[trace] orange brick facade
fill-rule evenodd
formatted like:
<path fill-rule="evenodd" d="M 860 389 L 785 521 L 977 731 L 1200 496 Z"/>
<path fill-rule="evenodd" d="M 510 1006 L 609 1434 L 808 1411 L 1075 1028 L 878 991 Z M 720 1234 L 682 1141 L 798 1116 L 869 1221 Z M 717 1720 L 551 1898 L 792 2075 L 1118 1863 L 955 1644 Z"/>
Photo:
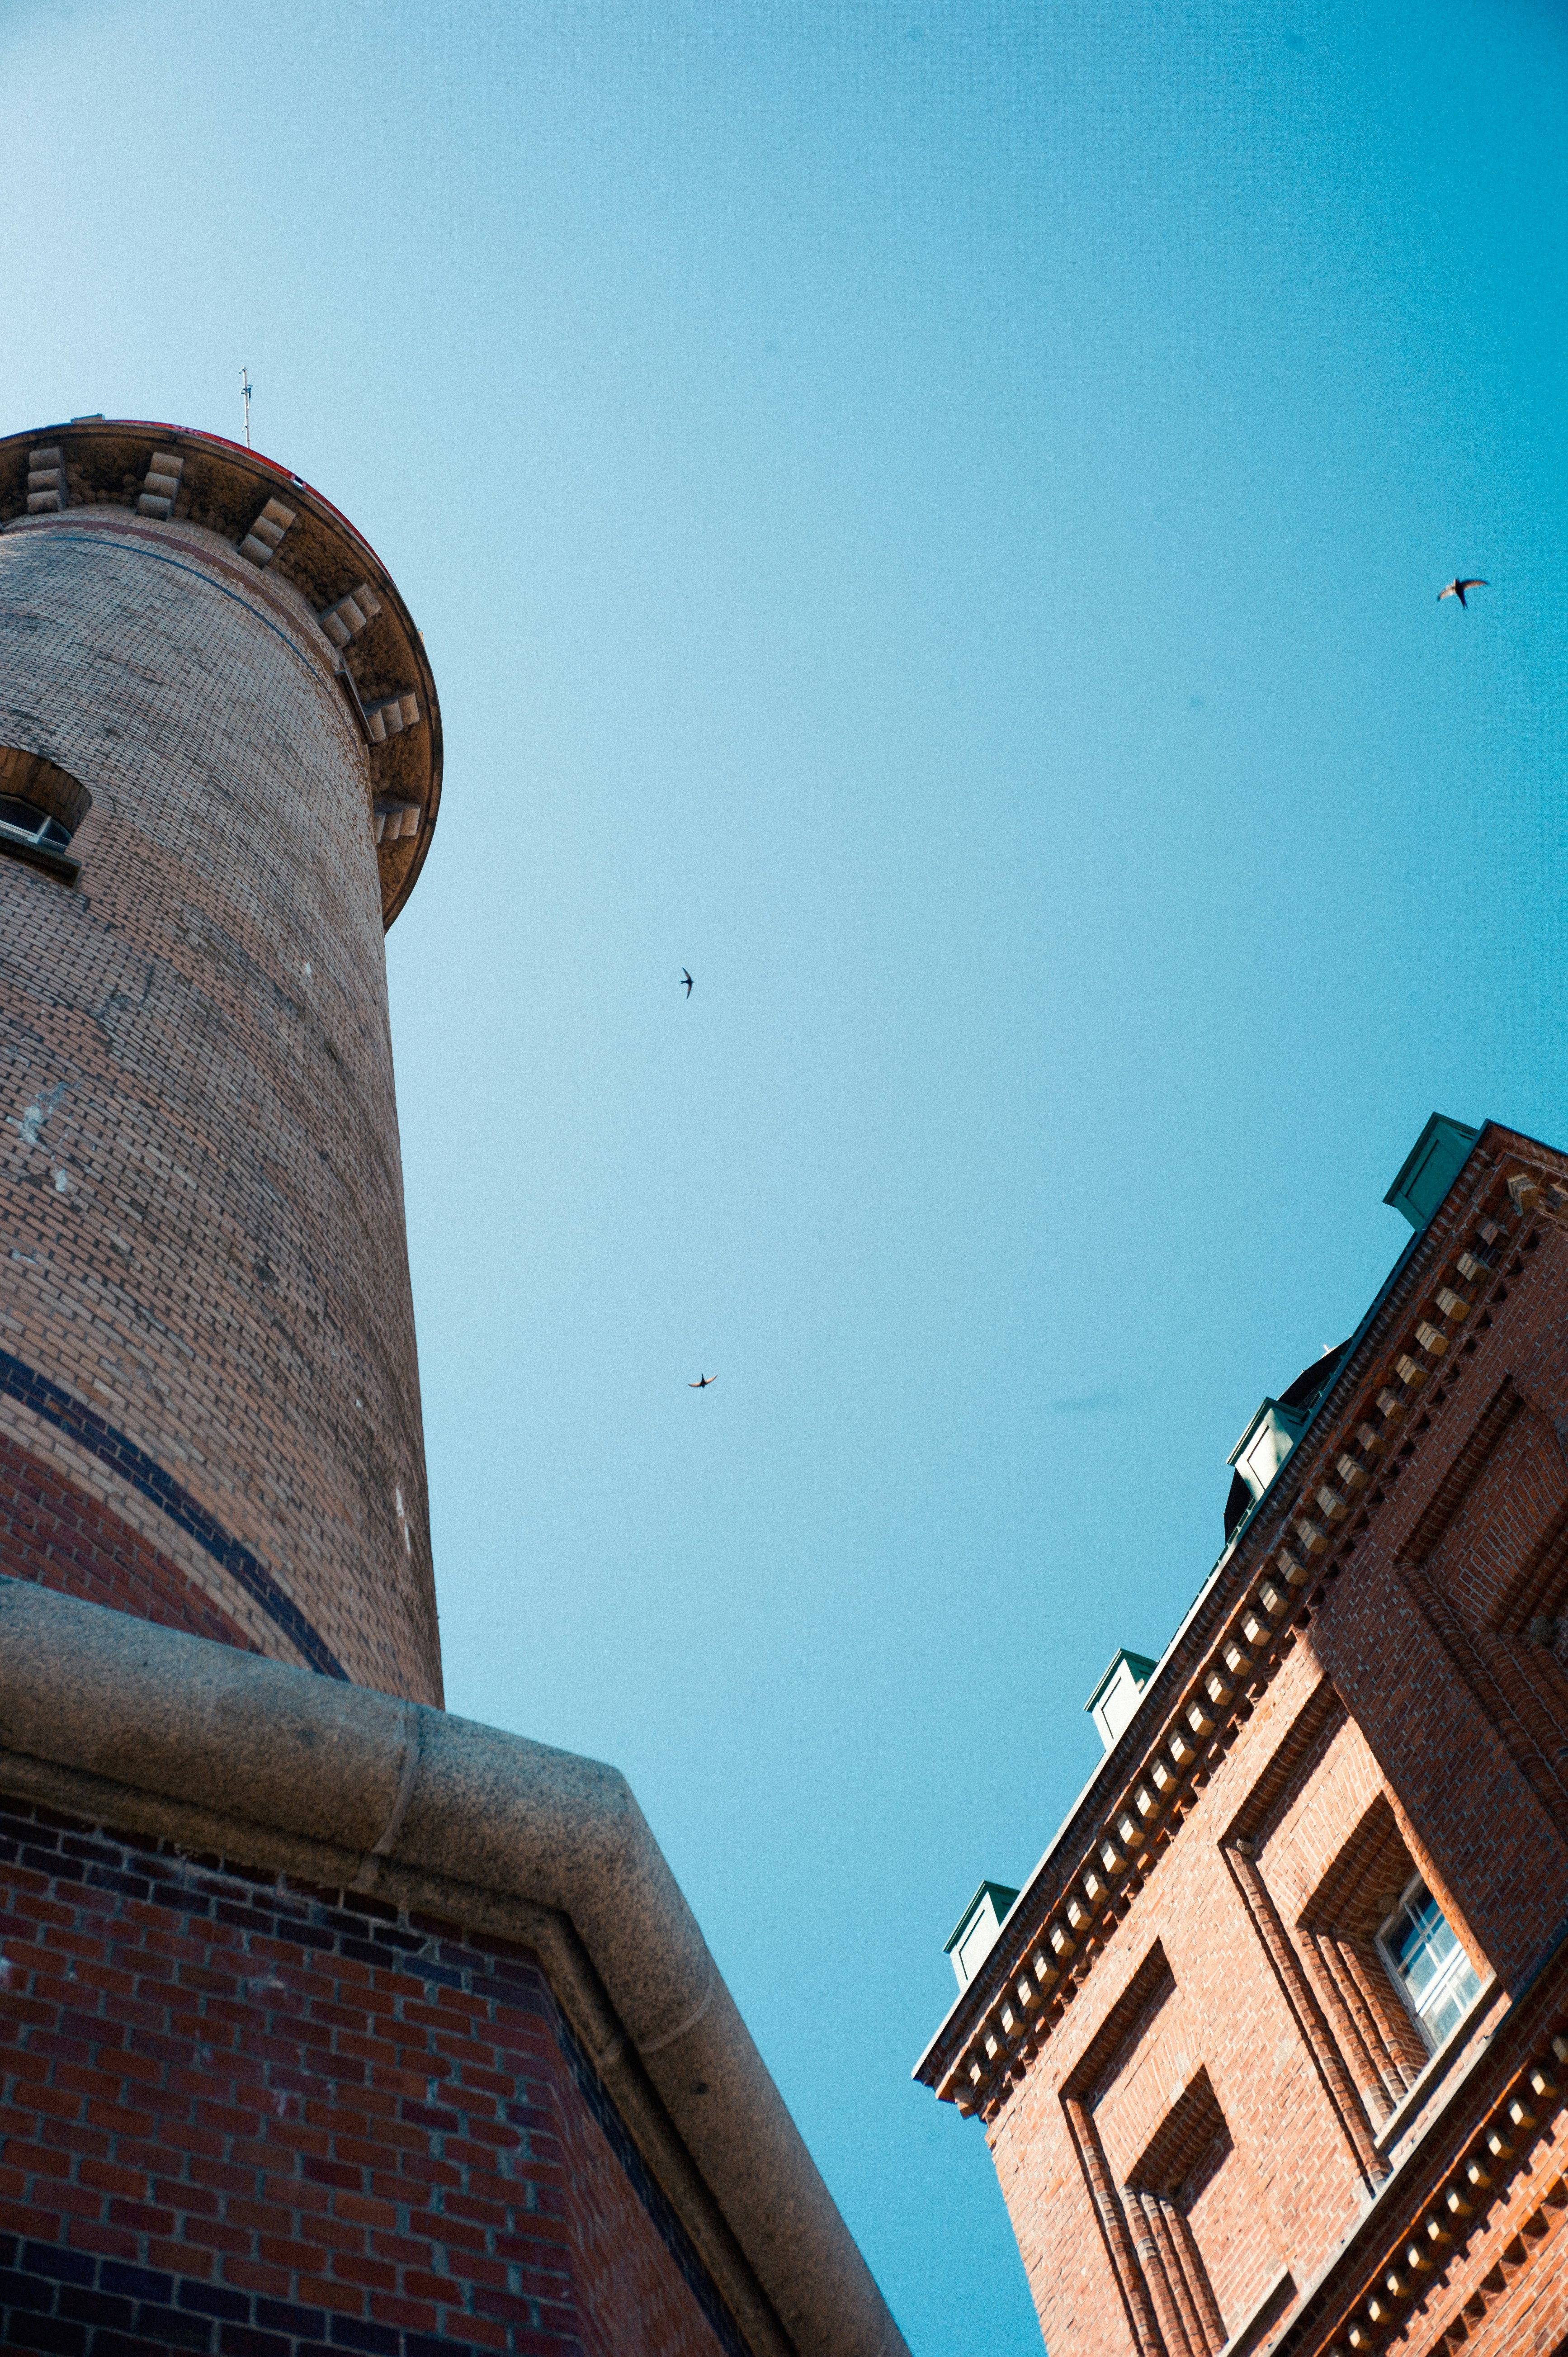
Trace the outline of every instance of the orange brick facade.
<path fill-rule="evenodd" d="M 1308 1427 L 1228 1550 L 1103 1763 L 918 2069 L 938 2094 L 982 2115 L 1052 2357 L 1282 2357 L 1348 2352 L 1558 2352 L 1568 2330 L 1568 1162 L 1536 1143 L 1489 1126 L 1349 1345 Z M 1455 1934 L 1464 2009 L 1441 2037 L 1426 2032 L 1389 1961 L 1387 1925 L 1417 1876 Z"/>

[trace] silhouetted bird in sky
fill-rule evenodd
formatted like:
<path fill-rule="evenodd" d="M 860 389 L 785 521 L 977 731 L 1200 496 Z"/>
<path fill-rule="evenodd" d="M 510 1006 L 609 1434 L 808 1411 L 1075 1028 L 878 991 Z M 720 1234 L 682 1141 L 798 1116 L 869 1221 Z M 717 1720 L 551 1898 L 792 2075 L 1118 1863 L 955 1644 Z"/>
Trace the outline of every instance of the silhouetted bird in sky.
<path fill-rule="evenodd" d="M 705 1388 L 716 1382 L 716 1378 L 710 1378 L 703 1374 L 695 1383 L 689 1383 L 688 1388 Z"/>
<path fill-rule="evenodd" d="M 686 994 L 689 999 L 693 986 L 693 978 L 689 971 L 683 969 L 682 980 Z"/>
<path fill-rule="evenodd" d="M 1439 593 L 1437 603 L 1450 597 L 1456 597 L 1462 607 L 1467 608 L 1466 590 L 1477 587 L 1490 586 L 1488 582 L 1479 578 L 1462 578 L 1456 577 Z"/>

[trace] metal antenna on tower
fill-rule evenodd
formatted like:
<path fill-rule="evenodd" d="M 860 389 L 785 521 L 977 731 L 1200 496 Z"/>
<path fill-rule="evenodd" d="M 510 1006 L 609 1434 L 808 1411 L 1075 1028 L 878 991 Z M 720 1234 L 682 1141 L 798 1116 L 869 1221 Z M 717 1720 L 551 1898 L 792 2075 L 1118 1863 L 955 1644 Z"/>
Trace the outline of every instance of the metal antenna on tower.
<path fill-rule="evenodd" d="M 251 417 L 251 408 L 252 390 L 247 369 L 242 370 L 242 382 L 245 441 L 247 448 L 252 447 Z"/>

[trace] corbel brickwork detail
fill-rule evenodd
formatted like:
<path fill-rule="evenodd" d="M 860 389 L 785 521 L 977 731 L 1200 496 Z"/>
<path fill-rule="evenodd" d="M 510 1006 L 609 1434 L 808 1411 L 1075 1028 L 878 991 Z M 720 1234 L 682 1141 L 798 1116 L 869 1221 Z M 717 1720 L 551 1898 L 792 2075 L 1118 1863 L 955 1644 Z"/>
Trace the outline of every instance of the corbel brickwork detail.
<path fill-rule="evenodd" d="M 1100 1953 L 1172 1843 L 1183 1819 L 1292 1651 L 1297 1635 L 1407 1480 L 1438 1407 L 1463 1385 L 1493 1312 L 1529 1282 L 1544 1228 L 1568 1234 L 1568 1192 L 1555 1172 L 1511 1157 L 1484 1163 L 1467 1209 L 1369 1355 L 1348 1358 L 1298 1450 L 1219 1562 L 1212 1632 L 1158 1727 L 1151 1730 L 1134 1773 L 1101 1813 L 1099 1826 L 1042 1908 L 1008 1924 L 973 1986 L 975 2003 L 956 2007 L 950 2033 L 920 2068 L 940 2098 L 993 2121 L 1091 1974 Z M 1553 1762 L 1550 1771 L 1498 1680 L 1471 1662 L 1460 1674 L 1556 1824 L 1568 1832 L 1568 1789 Z M 1429 1600 L 1408 1562 L 1401 1575 L 1457 1669 L 1465 1659 L 1465 1632 Z M 1231 1862 L 1247 1896 L 1240 1852 Z"/>
<path fill-rule="evenodd" d="M 1349 2024 L 1341 2020 L 1336 2040 L 1257 1865 L 1251 1840 L 1240 1835 L 1223 1846 L 1225 1858 L 1242 1898 L 1248 1914 L 1326 2093 L 1334 2115 L 1369 2187 L 1374 2187 L 1388 2172 L 1388 2166 L 1376 2150 L 1362 2103 L 1345 2066 L 1342 2051 Z"/>
<path fill-rule="evenodd" d="M 1322 2350 L 1327 2357 L 1378 2357 L 1383 2352 L 1421 2352 L 1427 2357 L 1457 2351 L 1481 2333 L 1487 2315 L 1544 2238 L 1568 2212 L 1568 2180 L 1549 2166 L 1539 2200 L 1485 2273 L 1468 2290 L 1458 2280 L 1471 2254 L 1486 2247 L 1535 2148 L 1557 2149 L 1562 2133 L 1568 2055 L 1568 2030 L 1561 2029 L 1541 2044 L 1511 2076 L 1451 2162 L 1434 2178 L 1411 2216 L 1391 2233 L 1329 2318 L 1310 2309 L 1278 2344 L 1278 2357 Z"/>

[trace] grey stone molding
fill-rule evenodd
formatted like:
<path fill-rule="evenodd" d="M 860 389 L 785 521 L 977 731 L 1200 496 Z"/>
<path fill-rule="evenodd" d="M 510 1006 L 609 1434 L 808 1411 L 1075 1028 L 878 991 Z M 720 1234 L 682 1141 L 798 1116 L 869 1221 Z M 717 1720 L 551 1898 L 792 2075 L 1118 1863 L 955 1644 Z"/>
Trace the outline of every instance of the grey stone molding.
<path fill-rule="evenodd" d="M 625 1780 L 609 1766 L 10 1579 L 0 1580 L 0 1788 L 79 1814 L 323 1884 L 346 1883 L 532 1944 L 631 2134 L 759 2357 L 908 2357 L 907 2345 L 800 2136 Z"/>

